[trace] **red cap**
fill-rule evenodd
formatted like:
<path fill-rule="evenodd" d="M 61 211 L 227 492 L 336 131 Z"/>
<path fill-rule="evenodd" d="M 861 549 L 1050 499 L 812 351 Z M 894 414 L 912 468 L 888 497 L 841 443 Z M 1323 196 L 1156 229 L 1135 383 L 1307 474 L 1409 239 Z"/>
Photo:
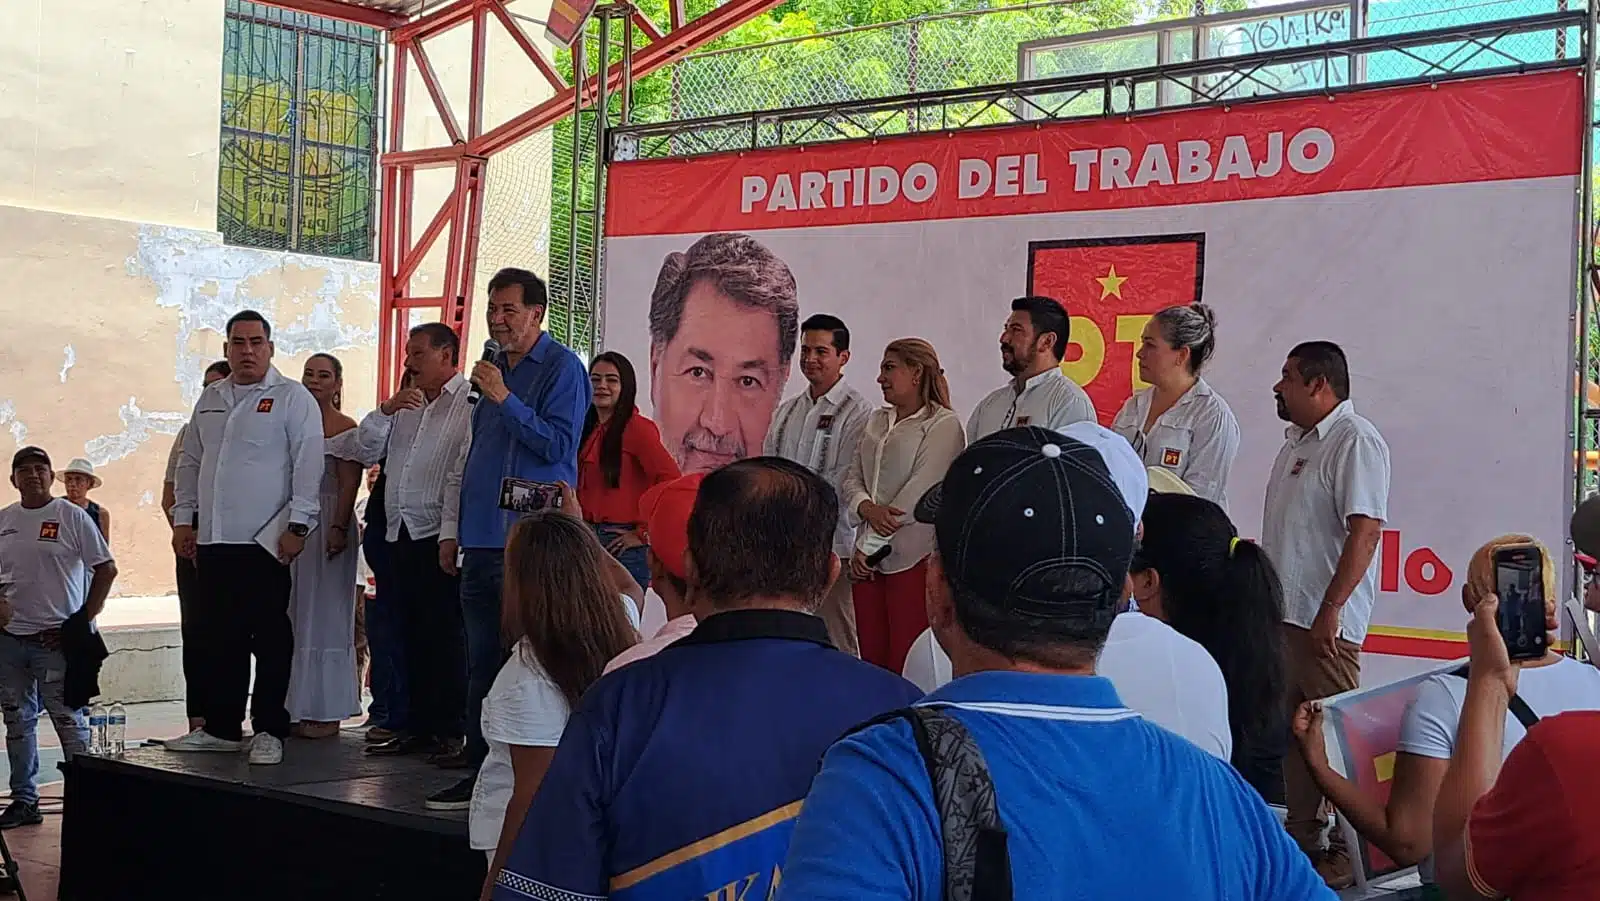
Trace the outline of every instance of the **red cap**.
<path fill-rule="evenodd" d="M 645 539 L 668 572 L 679 579 L 686 579 L 684 560 L 688 548 L 687 528 L 703 475 L 696 473 L 658 484 L 649 489 L 640 498 L 639 517 L 645 524 Z"/>

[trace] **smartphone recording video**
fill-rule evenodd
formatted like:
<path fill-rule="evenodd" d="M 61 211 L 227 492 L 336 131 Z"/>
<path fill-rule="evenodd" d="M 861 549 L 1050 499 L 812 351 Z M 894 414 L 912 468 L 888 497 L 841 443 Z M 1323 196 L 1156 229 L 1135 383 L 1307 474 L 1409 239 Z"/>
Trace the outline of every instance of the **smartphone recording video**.
<path fill-rule="evenodd" d="M 550 509 L 558 509 L 562 507 L 562 495 L 561 486 L 557 483 L 535 481 L 508 477 L 502 480 L 499 508 L 521 514 L 527 514 Z"/>
<path fill-rule="evenodd" d="M 1528 545 L 1502 548 L 1495 551 L 1493 557 L 1498 603 L 1497 624 L 1512 661 L 1542 658 L 1546 650 L 1545 606 L 1542 553 L 1537 546 Z"/>

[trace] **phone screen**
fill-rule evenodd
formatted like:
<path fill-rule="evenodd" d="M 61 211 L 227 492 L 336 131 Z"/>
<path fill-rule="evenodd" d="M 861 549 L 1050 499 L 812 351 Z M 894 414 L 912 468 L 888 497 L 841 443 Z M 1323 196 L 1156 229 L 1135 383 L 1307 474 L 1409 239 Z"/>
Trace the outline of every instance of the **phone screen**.
<path fill-rule="evenodd" d="M 534 481 L 508 477 L 502 481 L 500 503 L 501 509 L 524 514 L 563 507 L 561 486 L 557 483 Z"/>
<path fill-rule="evenodd" d="M 1497 623 L 1511 660 L 1536 659 L 1543 656 L 1546 650 L 1545 607 L 1542 554 L 1537 547 L 1516 547 L 1497 550 L 1494 555 L 1496 590 L 1499 601 Z"/>

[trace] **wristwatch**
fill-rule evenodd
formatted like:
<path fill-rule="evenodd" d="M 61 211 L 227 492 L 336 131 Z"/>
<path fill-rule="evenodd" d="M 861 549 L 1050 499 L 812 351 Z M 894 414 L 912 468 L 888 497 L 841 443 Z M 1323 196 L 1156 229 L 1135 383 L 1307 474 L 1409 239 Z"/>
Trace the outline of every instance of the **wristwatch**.
<path fill-rule="evenodd" d="M 286 528 L 287 532 L 297 537 L 303 538 L 309 533 L 309 528 L 306 524 L 298 523 L 290 523 Z"/>

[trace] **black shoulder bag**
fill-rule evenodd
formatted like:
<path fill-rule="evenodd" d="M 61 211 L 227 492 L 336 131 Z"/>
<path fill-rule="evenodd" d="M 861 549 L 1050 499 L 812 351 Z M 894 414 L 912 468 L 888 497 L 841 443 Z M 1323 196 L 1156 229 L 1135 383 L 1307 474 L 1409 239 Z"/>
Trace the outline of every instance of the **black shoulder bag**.
<path fill-rule="evenodd" d="M 1514 693 L 1509 700 L 1508 709 L 1525 729 L 1531 729 L 1541 718 L 1535 713 L 1519 695 Z M 1467 679 L 1470 673 L 1470 665 L 1464 665 L 1449 674 Z"/>
<path fill-rule="evenodd" d="M 943 834 L 944 901 L 1012 901 L 1012 889 L 1007 837 L 1000 820 L 994 786 L 986 761 L 969 731 L 954 717 L 932 706 L 916 706 L 888 712 L 851 730 L 851 734 L 879 724 L 905 720 L 909 725 L 929 775 Z"/>

